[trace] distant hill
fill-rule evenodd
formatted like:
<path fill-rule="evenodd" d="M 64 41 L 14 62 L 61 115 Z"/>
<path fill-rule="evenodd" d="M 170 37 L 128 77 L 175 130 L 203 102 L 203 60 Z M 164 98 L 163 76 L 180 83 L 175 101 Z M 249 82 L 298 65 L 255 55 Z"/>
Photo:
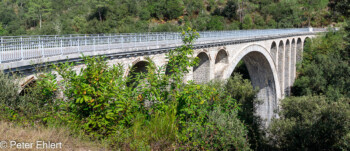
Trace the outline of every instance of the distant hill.
<path fill-rule="evenodd" d="M 338 2 L 325 0 L 201 0 L 98 0 L 25 0 L 2 0 L 0 3 L 0 35 L 51 34 L 68 34 L 117 33 L 133 32 L 178 31 L 184 26 L 190 26 L 198 30 L 222 30 L 268 28 L 287 28 L 311 26 L 315 26 L 319 27 L 326 26 L 334 22 L 342 21 L 342 17 L 335 9 Z"/>

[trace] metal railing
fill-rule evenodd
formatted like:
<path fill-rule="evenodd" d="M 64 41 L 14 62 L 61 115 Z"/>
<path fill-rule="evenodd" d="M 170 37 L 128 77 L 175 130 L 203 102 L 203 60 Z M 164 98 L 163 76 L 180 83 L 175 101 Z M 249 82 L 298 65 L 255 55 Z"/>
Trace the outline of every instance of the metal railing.
<path fill-rule="evenodd" d="M 178 46 L 182 44 L 181 33 L 175 32 L 165 32 L 161 33 L 144 33 L 138 34 L 134 33 L 126 34 L 96 34 L 84 35 L 80 34 L 72 35 L 48 35 L 26 36 L 6 36 L 0 37 L 0 63 L 12 62 L 16 61 L 53 56 L 87 52 L 91 52 L 109 50 L 114 50 L 114 52 L 122 52 L 133 51 L 143 49 L 148 49 L 163 48 L 171 46 Z M 311 33 L 308 28 L 299 28 L 295 29 L 277 29 L 255 30 L 245 30 L 223 31 L 199 31 L 200 37 L 194 44 L 200 44 L 212 42 L 218 42 L 226 40 L 245 39 L 250 39 L 262 37 L 267 37 L 279 35 L 284 35 L 300 33 Z"/>

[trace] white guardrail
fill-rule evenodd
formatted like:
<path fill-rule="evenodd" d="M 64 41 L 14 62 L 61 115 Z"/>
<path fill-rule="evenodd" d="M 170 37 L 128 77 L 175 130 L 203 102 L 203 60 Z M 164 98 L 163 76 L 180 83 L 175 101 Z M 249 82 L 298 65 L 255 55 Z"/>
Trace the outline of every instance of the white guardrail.
<path fill-rule="evenodd" d="M 153 48 L 161 48 L 170 47 L 168 45 L 177 46 L 182 44 L 181 33 L 177 32 L 166 32 L 162 33 L 141 33 L 119 34 L 94 34 L 84 35 L 80 34 L 72 35 L 47 35 L 25 36 L 6 36 L 0 37 L 0 63 L 4 63 L 52 56 L 73 54 L 74 53 L 78 53 L 98 51 L 109 50 L 119 50 L 116 52 L 123 52 Z M 196 40 L 195 44 L 201 44 L 209 42 L 214 42 L 226 40 L 245 39 L 250 39 L 280 35 L 297 34 L 302 34 L 311 33 L 315 31 L 323 31 L 326 29 L 316 29 L 310 30 L 310 28 L 295 28 L 293 29 L 276 29 L 254 30 L 244 30 L 222 31 L 203 31 L 197 32 L 200 34 L 200 38 Z"/>

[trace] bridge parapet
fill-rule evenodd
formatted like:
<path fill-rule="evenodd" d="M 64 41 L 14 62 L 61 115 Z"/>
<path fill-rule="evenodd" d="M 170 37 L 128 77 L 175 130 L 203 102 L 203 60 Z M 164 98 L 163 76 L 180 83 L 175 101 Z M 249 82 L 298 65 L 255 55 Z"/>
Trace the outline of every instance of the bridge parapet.
<path fill-rule="evenodd" d="M 73 35 L 49 35 L 27 36 L 8 36 L 0 37 L 0 63 L 5 63 L 40 58 L 63 55 L 78 54 L 88 52 L 94 52 L 106 50 L 119 50 L 112 53 L 125 52 L 131 52 L 141 50 L 159 49 L 178 46 L 182 44 L 181 38 L 181 33 L 175 32 L 165 32 L 163 33 L 147 33 L 115 34 L 101 34 L 79 35 L 81 34 Z M 222 31 L 199 31 L 200 37 L 194 44 L 201 44 L 216 43 L 225 41 L 240 40 L 253 40 L 259 38 L 264 38 L 284 35 L 299 34 L 309 34 L 315 32 L 310 32 L 308 28 L 298 28 L 294 29 L 277 29 L 255 30 L 244 30 Z M 317 29 L 317 31 L 323 31 L 325 30 Z"/>

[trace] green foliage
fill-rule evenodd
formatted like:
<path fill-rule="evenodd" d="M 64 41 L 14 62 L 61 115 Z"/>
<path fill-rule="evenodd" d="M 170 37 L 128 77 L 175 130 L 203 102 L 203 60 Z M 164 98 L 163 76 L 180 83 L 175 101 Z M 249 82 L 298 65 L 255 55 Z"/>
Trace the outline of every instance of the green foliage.
<path fill-rule="evenodd" d="M 158 112 L 152 115 L 148 121 L 144 115 L 140 114 L 134 119 L 133 126 L 129 127 L 131 128 L 126 128 L 119 126 L 114 133 L 109 137 L 108 142 L 112 149 L 116 149 L 117 150 L 122 148 L 126 150 L 130 149 L 133 150 L 151 150 L 151 148 L 156 149 L 170 149 L 176 140 L 177 129 L 176 118 L 176 114 L 174 108 L 170 108 L 164 112 Z"/>
<path fill-rule="evenodd" d="M 281 118 L 273 121 L 270 130 L 271 138 L 276 147 L 280 150 L 350 150 L 349 146 L 350 122 L 349 124 L 350 116 L 350 112 L 349 99 L 343 99 L 329 102 L 325 97 L 319 96 L 306 96 L 302 97 L 296 97 L 288 98 L 282 101 L 282 106 L 283 110 L 279 113 Z"/>
<path fill-rule="evenodd" d="M 302 11 L 301 7 L 297 0 L 284 0 L 278 3 L 273 3 L 263 8 L 262 9 L 263 14 L 267 14 L 271 15 L 273 20 L 270 21 L 273 21 L 270 23 L 267 21 L 268 24 L 275 24 L 273 22 L 276 22 L 279 28 L 283 28 L 300 27 L 302 23 L 302 21 L 301 19 L 303 18 Z"/>
<path fill-rule="evenodd" d="M 237 3 L 236 5 L 236 1 L 232 0 L 228 0 L 225 7 L 222 12 L 223 16 L 224 16 L 230 20 L 232 20 L 236 18 L 236 12 L 238 8 Z"/>
<path fill-rule="evenodd" d="M 131 121 L 134 117 L 133 113 L 137 110 L 141 108 L 140 104 L 136 102 L 136 92 L 130 87 L 125 87 L 127 79 L 123 78 L 124 71 L 122 65 L 114 65 L 109 67 L 103 57 L 96 58 L 96 57 L 83 57 L 86 68 L 82 68 L 79 74 L 74 71 L 72 67 L 73 64 L 62 64 L 61 67 L 56 67 L 59 74 L 64 80 L 64 93 L 67 98 L 69 110 L 79 118 L 84 123 L 83 127 L 87 132 L 100 137 L 109 134 L 113 130 L 114 126 L 120 124 L 129 125 Z"/>
<path fill-rule="evenodd" d="M 344 17 L 348 18 L 350 14 L 350 9 L 349 0 L 338 0 L 336 1 L 330 1 L 329 6 L 333 11 L 338 13 L 344 15 Z"/>
<path fill-rule="evenodd" d="M 325 26 L 334 22 L 343 21 L 348 15 L 348 5 L 347 0 L 329 2 L 329 8 L 332 12 L 328 12 L 327 5 L 328 0 L 309 0 L 305 1 L 295 0 L 282 0 L 278 1 L 266 0 L 260 1 L 252 0 L 248 1 L 234 0 L 209 0 L 205 1 L 191 0 L 151 0 L 147 1 L 133 0 L 90 0 L 86 1 L 80 0 L 73 1 L 63 0 L 52 1 L 46 0 L 34 0 L 22 1 L 16 0 L 14 1 L 5 1 L 0 4 L 0 23 L 2 23 L 6 35 L 43 34 L 85 34 L 108 33 L 140 32 L 159 31 L 179 31 L 182 27 L 190 25 L 198 30 L 221 30 L 236 29 L 236 22 L 244 23 L 244 16 L 250 15 L 255 25 L 245 29 L 260 28 L 286 28 L 307 26 L 309 24 L 315 26 Z M 218 16 L 223 17 L 218 19 Z M 319 13 L 317 16 L 316 11 Z"/>
<path fill-rule="evenodd" d="M 220 16 L 213 16 L 213 18 L 212 16 L 207 24 L 207 30 L 223 30 L 224 28 L 224 18 Z"/>
<path fill-rule="evenodd" d="M 256 28 L 265 28 L 266 24 L 264 19 L 261 15 L 257 14 L 256 14 L 252 17 L 254 17 L 254 23 L 256 26 Z"/>
<path fill-rule="evenodd" d="M 0 81 L 1 91 L 0 104 L 1 108 L 0 113 L 1 114 L 0 119 L 5 120 L 17 121 L 26 126 L 35 123 L 41 122 L 45 122 L 45 118 L 53 111 L 56 105 L 55 98 L 57 90 L 57 85 L 53 82 L 51 77 L 48 77 L 52 74 L 48 73 L 40 76 L 47 78 L 41 78 L 37 79 L 35 83 L 28 84 L 25 88 L 20 88 L 18 78 L 21 76 L 14 75 L 10 76 L 0 71 Z"/>
<path fill-rule="evenodd" d="M 208 120 L 205 124 L 197 125 L 195 131 L 197 132 L 193 134 L 195 139 L 201 147 L 202 149 L 211 150 L 251 150 L 248 142 L 245 137 L 247 132 L 242 122 L 238 119 L 236 111 L 227 109 L 224 109 L 220 106 L 218 106 L 208 113 Z"/>
<path fill-rule="evenodd" d="M 192 0 L 183 0 L 183 1 L 185 5 L 185 9 L 188 14 L 192 15 L 202 13 L 200 12 L 204 11 L 204 1 Z"/>
<path fill-rule="evenodd" d="M 19 90 L 18 83 L 18 81 L 14 80 L 16 79 L 12 77 L 2 72 L 4 71 L 0 71 L 0 103 L 6 105 L 6 106 L 10 106 L 15 107 L 17 104 L 18 106 L 18 96 L 17 94 Z"/>
<path fill-rule="evenodd" d="M 183 5 L 183 1 L 179 0 L 164 0 L 156 1 L 152 0 L 153 4 L 152 4 L 149 6 L 151 11 L 150 11 L 153 17 L 155 17 L 159 19 L 175 19 L 182 15 L 183 13 L 184 6 Z"/>
<path fill-rule="evenodd" d="M 2 36 L 6 34 L 6 31 L 2 26 L 1 22 L 0 25 L 0 36 Z"/>
<path fill-rule="evenodd" d="M 258 90 L 254 89 L 248 77 L 244 78 L 238 71 L 242 71 L 244 67 L 246 68 L 244 64 L 242 64 L 235 68 L 243 68 L 240 70 L 235 70 L 233 75 L 229 78 L 224 86 L 225 90 L 230 97 L 236 99 L 240 106 L 240 110 L 238 110 L 238 118 L 244 123 L 247 128 L 248 132 L 249 143 L 252 149 L 257 150 L 262 150 L 267 149 L 267 140 L 265 135 L 265 130 L 261 128 L 261 124 L 262 120 L 259 116 L 255 114 L 256 112 L 257 106 L 261 104 L 263 100 L 258 100 L 256 97 Z M 246 72 L 245 74 L 250 74 Z"/>
<path fill-rule="evenodd" d="M 254 26 L 254 24 L 251 16 L 249 15 L 245 15 L 243 19 L 242 28 L 245 29 L 252 29 Z"/>
<path fill-rule="evenodd" d="M 340 31 L 335 33 L 329 32 L 325 35 L 321 36 L 318 38 L 313 39 L 312 43 L 310 42 L 307 43 L 304 50 L 303 61 L 300 68 L 298 69 L 299 75 L 294 84 L 293 89 L 293 94 L 298 96 L 305 95 L 325 95 L 335 100 L 342 97 L 350 97 L 350 82 L 348 76 L 350 69 L 348 59 L 344 53 L 345 43 L 342 35 L 345 33 Z"/>
<path fill-rule="evenodd" d="M 48 72 L 48 73 L 40 75 L 39 79 L 37 81 L 36 89 L 39 89 L 41 93 L 41 94 L 39 95 L 43 97 L 39 99 L 48 103 L 52 104 L 54 102 L 48 102 L 54 100 L 56 97 L 56 93 L 58 90 L 58 86 L 56 78 L 56 74 L 55 76 L 52 72 Z"/>
<path fill-rule="evenodd" d="M 301 5 L 305 11 L 304 12 L 304 13 L 307 17 L 308 18 L 307 22 L 308 20 L 308 24 L 310 27 L 311 19 L 312 17 L 317 14 L 318 11 L 319 13 L 319 10 L 326 7 L 329 1 L 330 0 L 300 0 L 298 1 L 302 4 Z"/>

